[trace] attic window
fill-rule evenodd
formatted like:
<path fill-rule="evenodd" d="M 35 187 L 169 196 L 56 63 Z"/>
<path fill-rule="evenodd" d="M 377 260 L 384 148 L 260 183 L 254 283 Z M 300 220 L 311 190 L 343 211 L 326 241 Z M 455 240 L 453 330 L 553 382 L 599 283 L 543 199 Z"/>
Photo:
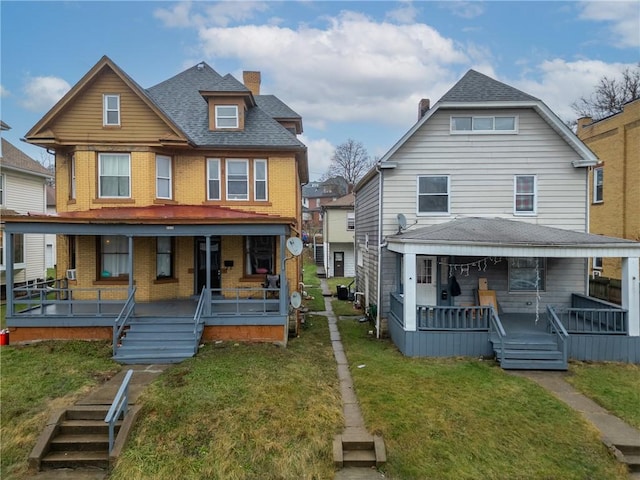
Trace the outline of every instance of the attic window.
<path fill-rule="evenodd" d="M 103 126 L 120 126 L 120 96 L 116 94 L 104 94 L 103 97 Z"/>
<path fill-rule="evenodd" d="M 215 122 L 216 128 L 220 129 L 229 128 L 239 128 L 238 107 L 235 105 L 220 105 L 215 107 Z"/>
<path fill-rule="evenodd" d="M 450 130 L 452 134 L 471 134 L 484 134 L 517 133 L 518 119 L 516 116 L 452 116 L 450 123 Z"/>

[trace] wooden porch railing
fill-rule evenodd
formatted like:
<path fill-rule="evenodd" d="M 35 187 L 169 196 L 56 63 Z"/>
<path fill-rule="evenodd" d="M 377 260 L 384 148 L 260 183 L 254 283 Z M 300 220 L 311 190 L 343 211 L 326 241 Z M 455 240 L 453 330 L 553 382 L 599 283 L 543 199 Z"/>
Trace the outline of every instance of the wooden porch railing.
<path fill-rule="evenodd" d="M 199 344 L 204 326 L 204 322 L 202 316 L 204 309 L 206 303 L 211 301 L 211 291 L 203 287 L 194 316 L 194 353 L 197 353 Z"/>
<path fill-rule="evenodd" d="M 558 347 L 563 353 L 563 362 L 566 364 L 568 360 L 568 340 L 569 336 L 562 323 L 554 311 L 552 307 L 548 305 L 547 308 L 547 331 L 550 333 L 555 333 L 556 335 Z"/>
<path fill-rule="evenodd" d="M 490 306 L 432 306 L 416 305 L 416 319 L 418 330 L 475 330 L 486 331 L 489 327 L 489 322 L 492 315 L 492 310 Z"/>
<path fill-rule="evenodd" d="M 617 305 L 599 299 L 578 294 L 572 294 L 572 306 L 569 308 L 551 308 L 554 314 L 569 333 L 607 334 L 608 335 L 614 334 L 626 335 L 628 332 L 628 311 Z"/>
<path fill-rule="evenodd" d="M 499 358 L 504 359 L 505 357 L 505 343 L 506 333 L 497 313 L 493 307 L 489 306 L 490 311 L 489 322 L 489 338 L 493 334 L 498 338 L 499 348 Z"/>

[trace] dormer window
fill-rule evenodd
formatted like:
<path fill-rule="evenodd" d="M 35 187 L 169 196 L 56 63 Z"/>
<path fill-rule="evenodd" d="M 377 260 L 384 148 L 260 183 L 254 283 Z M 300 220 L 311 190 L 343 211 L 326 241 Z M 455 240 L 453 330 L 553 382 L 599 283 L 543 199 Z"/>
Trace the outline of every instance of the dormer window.
<path fill-rule="evenodd" d="M 117 94 L 104 94 L 103 97 L 103 126 L 120 126 L 120 96 Z"/>
<path fill-rule="evenodd" d="M 217 129 L 232 128 L 238 128 L 239 126 L 238 105 L 216 105 L 215 108 L 215 124 Z"/>

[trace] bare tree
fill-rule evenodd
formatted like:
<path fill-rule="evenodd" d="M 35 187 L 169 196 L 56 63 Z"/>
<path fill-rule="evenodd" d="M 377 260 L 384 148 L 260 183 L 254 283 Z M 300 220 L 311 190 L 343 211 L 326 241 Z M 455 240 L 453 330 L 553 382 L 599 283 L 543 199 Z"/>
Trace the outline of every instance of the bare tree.
<path fill-rule="evenodd" d="M 374 164 L 362 142 L 350 138 L 338 146 L 335 150 L 331 159 L 331 163 L 325 176 L 330 177 L 341 176 L 346 180 L 350 191 L 355 184 Z"/>
<path fill-rule="evenodd" d="M 596 121 L 605 117 L 622 111 L 624 104 L 636 99 L 640 98 L 640 62 L 636 67 L 625 69 L 621 74 L 621 78 L 610 78 L 606 76 L 602 77 L 589 98 L 582 97 L 570 106 L 579 117 L 590 117 Z"/>

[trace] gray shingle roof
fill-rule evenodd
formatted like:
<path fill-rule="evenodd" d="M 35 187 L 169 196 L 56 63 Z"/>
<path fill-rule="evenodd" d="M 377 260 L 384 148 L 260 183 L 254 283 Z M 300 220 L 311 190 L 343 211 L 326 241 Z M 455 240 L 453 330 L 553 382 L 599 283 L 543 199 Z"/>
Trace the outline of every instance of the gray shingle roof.
<path fill-rule="evenodd" d="M 470 70 L 438 101 L 442 103 L 456 103 L 510 101 L 540 101 L 539 99 L 506 84 L 502 83 L 474 70 Z"/>
<path fill-rule="evenodd" d="M 453 242 L 463 243 L 538 246 L 567 246 L 606 245 L 617 244 L 621 246 L 640 246 L 640 243 L 629 240 L 562 229 L 498 218 L 482 218 L 473 217 L 456 219 L 442 224 L 416 229 L 392 236 L 389 240 L 411 240 L 428 243 Z"/>
<path fill-rule="evenodd" d="M 0 158 L 2 161 L 3 168 L 11 168 L 36 174 L 39 176 L 52 177 L 52 173 L 41 164 L 33 159 L 2 137 L 1 142 L 2 154 Z"/>
<path fill-rule="evenodd" d="M 304 148 L 304 144 L 258 106 L 249 108 L 247 112 L 243 131 L 210 131 L 208 119 L 209 114 L 207 102 L 200 93 L 201 91 L 238 92 L 244 94 L 250 91 L 230 74 L 223 77 L 203 62 L 159 84 L 147 89 L 149 96 L 176 124 L 196 146 L 216 147 L 221 146 L 234 147 Z"/>
<path fill-rule="evenodd" d="M 300 119 L 302 117 L 274 95 L 259 95 L 255 97 L 255 99 L 258 106 L 272 117 L 280 119 Z"/>

